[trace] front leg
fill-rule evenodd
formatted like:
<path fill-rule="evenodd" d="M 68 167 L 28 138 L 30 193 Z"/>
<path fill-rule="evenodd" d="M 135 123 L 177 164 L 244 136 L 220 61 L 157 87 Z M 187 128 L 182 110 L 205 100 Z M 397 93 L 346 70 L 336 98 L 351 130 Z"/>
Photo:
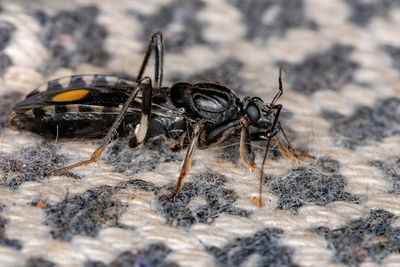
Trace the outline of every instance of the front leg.
<path fill-rule="evenodd" d="M 254 169 L 257 169 L 261 174 L 264 178 L 265 183 L 266 182 L 268 181 L 268 177 L 260 167 L 255 164 L 254 160 L 255 158 L 254 153 L 251 147 L 250 141 L 250 137 L 248 127 L 248 121 L 243 116 L 240 121 L 242 126 L 241 130 L 240 143 L 240 152 L 242 160 L 249 168 L 251 172 L 254 172 Z"/>
<path fill-rule="evenodd" d="M 269 132 L 259 132 L 251 133 L 250 136 L 250 140 L 253 141 L 265 141 L 270 142 L 271 137 L 275 137 L 276 141 L 277 144 L 279 149 L 284 156 L 286 158 L 292 161 L 297 164 L 301 164 L 300 158 L 308 158 L 315 159 L 315 157 L 314 156 L 298 152 L 293 148 L 286 136 L 281 126 L 277 126 L 274 131 L 274 132 L 270 134 Z M 269 149 L 269 144 L 267 144 L 267 149 Z"/>
<path fill-rule="evenodd" d="M 282 154 L 288 159 L 296 163 L 296 164 L 300 164 L 301 162 L 300 158 L 306 158 L 315 159 L 315 157 L 314 156 L 298 152 L 295 151 L 295 150 L 290 143 L 285 134 L 282 128 L 279 128 L 279 130 L 275 137 L 277 144 Z"/>

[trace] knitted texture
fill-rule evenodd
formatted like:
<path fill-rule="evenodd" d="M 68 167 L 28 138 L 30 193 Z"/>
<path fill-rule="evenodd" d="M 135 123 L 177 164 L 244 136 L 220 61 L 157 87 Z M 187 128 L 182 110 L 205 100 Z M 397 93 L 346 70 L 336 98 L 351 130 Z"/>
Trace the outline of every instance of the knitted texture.
<path fill-rule="evenodd" d="M 113 1 L 109 0 L 31 1 L 3 1 L 0 13 L 0 266 L 338 266 L 400 266 L 400 2 L 395 0 L 295 0 L 278 1 L 268 0 L 189 0 Z M 164 86 L 171 86 L 177 82 L 217 82 L 234 90 L 240 96 L 258 96 L 268 104 L 277 93 L 279 67 L 283 68 L 283 94 L 278 102 L 283 105 L 280 121 L 295 150 L 315 156 L 298 165 L 284 158 L 274 142 L 263 168 L 270 180 L 262 186 L 263 207 L 257 207 L 260 174 L 250 172 L 240 158 L 238 137 L 220 146 L 194 152 L 191 170 L 175 200 L 170 200 L 185 152 L 171 152 L 160 138 L 145 144 L 136 150 L 130 150 L 127 139 L 120 138 L 108 146 L 99 161 L 47 179 L 47 172 L 88 158 L 96 148 L 96 140 L 46 139 L 32 133 L 10 130 L 8 123 L 13 105 L 41 84 L 56 78 L 78 74 L 108 74 L 135 80 L 152 33 L 162 31 L 165 39 Z M 252 142 L 257 164 L 261 164 L 266 142 Z M 145 73 L 153 78 L 153 59 Z"/>

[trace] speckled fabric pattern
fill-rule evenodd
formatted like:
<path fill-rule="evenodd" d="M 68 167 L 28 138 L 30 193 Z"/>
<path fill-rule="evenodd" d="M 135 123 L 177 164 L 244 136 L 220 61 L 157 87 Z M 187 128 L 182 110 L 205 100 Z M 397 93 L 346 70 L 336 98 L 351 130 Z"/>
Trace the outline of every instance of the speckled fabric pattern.
<path fill-rule="evenodd" d="M 0 13 L 0 266 L 377 266 L 400 266 L 400 2 L 395 0 L 259 0 L 188 0 L 112 1 L 104 0 L 38 1 L 3 1 Z M 235 91 L 240 97 L 257 96 L 269 103 L 277 92 L 279 67 L 283 68 L 283 94 L 278 103 L 284 105 L 280 120 L 295 150 L 316 156 L 315 160 L 305 160 L 299 166 L 284 158 L 274 143 L 264 167 L 270 181 L 262 185 L 264 207 L 258 208 L 253 200 L 259 193 L 259 175 L 250 172 L 240 158 L 238 137 L 220 147 L 195 151 L 191 170 L 174 202 L 170 200 L 185 151 L 171 152 L 160 139 L 149 142 L 137 150 L 131 150 L 126 139 L 120 138 L 107 147 L 99 162 L 48 179 L 44 176 L 51 170 L 88 158 L 96 147 L 96 140 L 46 139 L 32 133 L 12 131 L 7 125 L 13 105 L 41 84 L 55 78 L 77 74 L 108 74 L 135 80 L 152 32 L 163 31 L 165 40 L 164 81 L 166 87 L 180 81 L 192 82 L 217 81 Z M 266 143 L 253 141 L 257 164 L 261 164 Z M 145 74 L 153 76 L 151 65 Z"/>

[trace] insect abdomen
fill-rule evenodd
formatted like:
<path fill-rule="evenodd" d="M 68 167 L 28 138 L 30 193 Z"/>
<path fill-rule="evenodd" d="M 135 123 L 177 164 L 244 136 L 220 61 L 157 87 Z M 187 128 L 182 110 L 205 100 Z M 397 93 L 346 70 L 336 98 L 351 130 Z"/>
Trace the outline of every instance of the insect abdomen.
<path fill-rule="evenodd" d="M 40 135 L 52 138 L 58 137 L 75 138 L 96 138 L 103 137 L 114 121 L 120 111 L 120 107 L 110 107 L 86 105 L 74 104 L 68 105 L 55 105 L 38 108 L 30 109 L 23 112 L 14 112 L 11 117 L 10 122 L 10 127 L 17 130 L 21 130 L 30 131 Z M 118 129 L 119 135 L 126 136 L 139 121 L 140 119 L 135 112 L 128 112 L 126 117 Z"/>

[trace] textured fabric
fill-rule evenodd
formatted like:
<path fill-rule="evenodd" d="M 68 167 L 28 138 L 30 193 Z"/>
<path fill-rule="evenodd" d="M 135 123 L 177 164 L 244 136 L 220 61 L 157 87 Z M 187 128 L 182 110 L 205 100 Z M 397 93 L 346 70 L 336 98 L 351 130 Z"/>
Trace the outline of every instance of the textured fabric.
<path fill-rule="evenodd" d="M 400 266 L 400 2 L 395 0 L 297 0 L 273 1 L 223 0 L 83 1 L 20 1 L 3 1 L 0 14 L 0 266 L 7 266 L 343 266 Z M 274 143 L 264 167 L 270 180 L 262 186 L 263 208 L 256 207 L 259 189 L 259 174 L 250 172 L 240 158 L 238 137 L 220 147 L 195 151 L 191 170 L 175 200 L 170 200 L 185 151 L 171 152 L 161 140 L 150 142 L 134 151 L 129 148 L 127 139 L 121 138 L 108 146 L 100 161 L 48 179 L 44 176 L 51 170 L 88 158 L 96 147 L 96 140 L 46 139 L 31 133 L 14 131 L 7 127 L 12 106 L 41 84 L 55 78 L 77 74 L 110 74 L 135 80 L 152 32 L 163 31 L 165 40 L 164 85 L 170 86 L 177 82 L 217 81 L 235 91 L 240 96 L 259 96 L 268 104 L 278 91 L 278 68 L 283 67 L 283 94 L 278 102 L 283 105 L 280 120 L 295 150 L 316 156 L 315 160 L 305 159 L 299 166 L 284 158 Z M 257 164 L 261 164 L 265 142 L 252 142 Z M 153 60 L 145 73 L 153 78 Z"/>

